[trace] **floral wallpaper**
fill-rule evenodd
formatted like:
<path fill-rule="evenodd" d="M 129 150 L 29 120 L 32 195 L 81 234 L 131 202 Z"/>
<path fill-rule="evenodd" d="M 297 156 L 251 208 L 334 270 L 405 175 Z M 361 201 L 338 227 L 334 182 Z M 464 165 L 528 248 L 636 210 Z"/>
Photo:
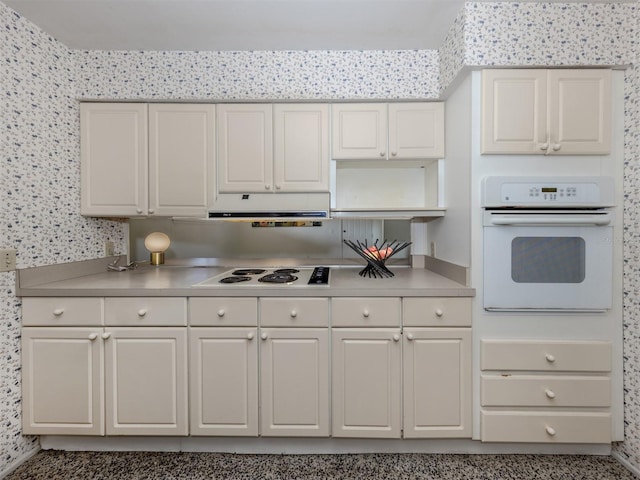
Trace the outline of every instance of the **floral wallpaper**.
<path fill-rule="evenodd" d="M 617 456 L 640 469 L 640 275 L 640 234 L 634 229 L 640 220 L 640 167 L 637 162 L 640 115 L 638 108 L 640 77 L 637 68 L 637 3 L 600 4 L 522 3 L 465 3 L 439 51 L 289 51 L 267 52 L 149 52 L 69 50 L 0 2 L 0 141 L 0 246 L 17 248 L 19 268 L 102 257 L 104 240 L 114 240 L 117 252 L 126 252 L 128 235 L 127 223 L 102 219 L 89 219 L 79 216 L 79 124 L 78 99 L 220 100 L 375 99 L 437 99 L 465 69 L 486 66 L 635 65 L 626 71 L 625 136 L 625 383 L 626 442 L 615 447 Z M 14 292 L 15 273 L 0 273 L 0 474 L 38 447 L 37 439 L 21 436 L 20 361 L 20 302 Z"/>

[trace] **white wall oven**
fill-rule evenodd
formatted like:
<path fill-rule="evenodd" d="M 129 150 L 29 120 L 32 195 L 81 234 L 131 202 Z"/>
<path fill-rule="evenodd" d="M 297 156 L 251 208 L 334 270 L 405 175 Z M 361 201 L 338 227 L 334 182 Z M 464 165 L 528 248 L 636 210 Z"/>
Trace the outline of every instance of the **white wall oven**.
<path fill-rule="evenodd" d="M 483 234 L 484 309 L 489 311 L 572 312 L 602 312 L 611 308 L 612 301 L 614 181 L 609 177 L 492 177 L 484 177 L 482 186 Z"/>

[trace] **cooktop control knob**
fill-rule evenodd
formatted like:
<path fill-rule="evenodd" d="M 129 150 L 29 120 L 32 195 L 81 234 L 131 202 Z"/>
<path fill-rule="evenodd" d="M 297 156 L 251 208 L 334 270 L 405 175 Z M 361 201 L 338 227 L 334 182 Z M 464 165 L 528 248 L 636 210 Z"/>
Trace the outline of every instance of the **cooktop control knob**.
<path fill-rule="evenodd" d="M 329 281 L 329 277 L 330 267 L 320 266 L 315 267 L 312 273 L 308 282 L 309 285 L 328 285 Z"/>

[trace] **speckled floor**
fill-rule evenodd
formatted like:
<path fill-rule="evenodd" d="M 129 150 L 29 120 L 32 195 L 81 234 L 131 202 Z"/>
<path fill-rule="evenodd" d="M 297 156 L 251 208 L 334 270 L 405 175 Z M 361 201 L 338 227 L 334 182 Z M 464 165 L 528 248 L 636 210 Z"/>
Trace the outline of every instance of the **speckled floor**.
<path fill-rule="evenodd" d="M 468 480 L 633 480 L 638 479 L 614 459 L 606 456 L 526 455 L 444 455 L 416 454 L 284 455 L 247 455 L 208 453 L 83 452 L 41 451 L 7 477 L 6 480 L 78 480 L 83 479 L 104 480 L 173 480 L 228 479 L 311 480 L 356 479 L 379 480 Z"/>

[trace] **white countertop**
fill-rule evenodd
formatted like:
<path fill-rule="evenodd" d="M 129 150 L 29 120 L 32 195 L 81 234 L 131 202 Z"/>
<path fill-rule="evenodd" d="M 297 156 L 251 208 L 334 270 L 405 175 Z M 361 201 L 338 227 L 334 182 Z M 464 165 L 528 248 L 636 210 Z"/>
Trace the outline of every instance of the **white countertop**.
<path fill-rule="evenodd" d="M 389 278 L 370 278 L 357 275 L 364 266 L 331 266 L 329 286 L 318 286 L 314 285 L 296 286 L 277 285 L 273 286 L 217 285 L 210 287 L 193 287 L 198 283 L 224 272 L 234 266 L 186 266 L 182 265 L 142 266 L 135 269 L 119 272 L 107 271 L 102 262 L 99 268 L 87 269 L 66 267 L 66 274 L 55 274 L 56 266 L 40 267 L 47 270 L 39 275 L 32 271 L 18 277 L 17 296 L 178 296 L 182 297 L 209 296 L 318 296 L 327 297 L 350 296 L 442 296 L 467 297 L 475 295 L 475 290 L 426 269 L 417 269 L 404 266 L 391 266 L 390 270 L 396 275 Z"/>

